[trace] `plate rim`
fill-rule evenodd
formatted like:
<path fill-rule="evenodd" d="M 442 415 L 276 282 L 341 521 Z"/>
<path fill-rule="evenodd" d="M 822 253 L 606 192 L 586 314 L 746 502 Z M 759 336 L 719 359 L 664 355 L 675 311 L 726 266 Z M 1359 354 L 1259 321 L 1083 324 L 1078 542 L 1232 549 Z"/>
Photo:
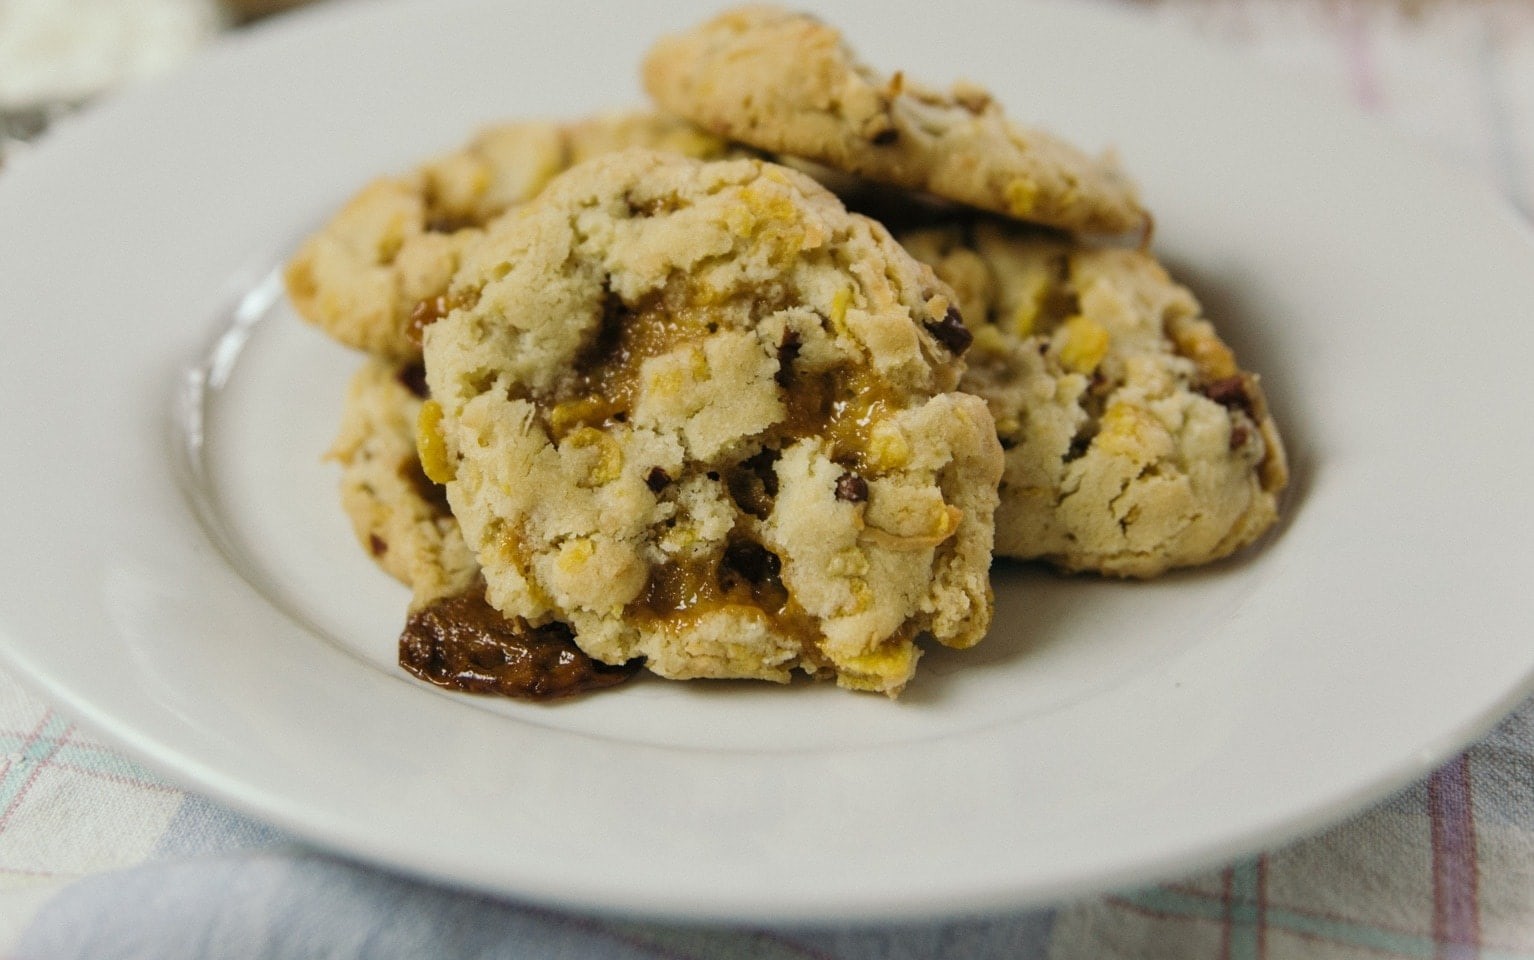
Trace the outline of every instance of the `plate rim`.
<path fill-rule="evenodd" d="M 1472 722 L 1441 734 L 1434 746 L 1424 747 L 1390 777 L 1359 790 L 1344 803 L 1298 813 L 1291 820 L 1208 845 L 1200 855 L 1170 855 L 1153 863 L 1141 863 L 1112 876 L 1077 881 L 1035 881 L 1030 890 L 1044 884 L 1071 896 L 1123 883 L 1137 883 L 1191 866 L 1194 870 L 1227 859 L 1235 853 L 1267 845 L 1271 839 L 1309 831 L 1423 776 L 1473 738 L 1485 732 L 1534 690 L 1534 671 L 1523 675 L 1495 704 L 1486 704 Z M 0 657 L 17 672 L 23 683 L 43 690 L 46 699 L 66 705 L 70 713 L 155 769 L 173 773 L 172 780 L 191 779 L 201 791 L 303 836 L 304 818 L 295 810 L 250 799 L 248 783 L 243 794 L 230 774 L 212 770 L 168 744 L 158 741 L 147 731 L 121 727 L 97 705 L 81 700 L 55 676 L 26 656 L 26 638 L 13 638 L 9 626 L 0 630 Z M 577 892 L 544 896 L 538 889 L 500 890 L 564 907 L 679 919 L 758 920 L 782 919 L 782 911 L 733 910 L 720 903 L 699 911 L 684 904 L 656 902 L 654 896 L 637 896 L 627 903 Z M 813 903 L 791 911 L 793 919 L 819 921 L 856 918 L 894 920 L 918 914 L 928 916 L 948 915 L 975 907 L 973 899 L 961 904 L 956 894 L 933 910 L 933 903 L 856 904 L 849 914 L 846 903 L 817 912 Z M 377 859 L 378 849 L 361 840 L 345 849 L 349 856 L 459 885 L 463 878 L 441 870 L 441 864 L 402 862 L 395 851 L 384 860 Z M 26 168 L 43 164 L 49 153 L 66 152 L 70 147 L 44 143 L 34 157 L 0 181 L 0 201 L 9 187 L 5 181 L 29 175 Z M 89 130 L 97 115 L 111 116 L 129 112 L 151 95 L 146 94 L 140 99 L 108 104 L 71 122 Z M 982 910 L 1001 910 L 1051 900 L 1013 891 L 1003 892 Z M 342 5 L 346 10 L 305 12 L 304 18 L 343 19 L 358 15 L 360 4 Z M 415 2 L 395 2 L 394 8 L 425 6 Z M 245 40 L 246 47 L 264 42 L 259 37 Z M 332 839 L 309 837 L 334 847 Z M 59 143 L 69 144 L 76 141 L 65 136 Z M 194 71 L 180 75 L 182 84 Z M 297 33 L 299 25 L 282 28 Z"/>

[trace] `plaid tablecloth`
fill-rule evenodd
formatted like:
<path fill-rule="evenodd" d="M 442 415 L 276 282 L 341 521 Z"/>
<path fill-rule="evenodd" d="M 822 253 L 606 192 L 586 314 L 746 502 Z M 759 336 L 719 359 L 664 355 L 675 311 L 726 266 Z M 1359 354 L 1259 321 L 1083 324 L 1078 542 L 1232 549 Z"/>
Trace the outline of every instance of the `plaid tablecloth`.
<path fill-rule="evenodd" d="M 1527 702 L 1486 737 L 1430 777 L 1332 830 L 1201 875 L 1008 916 L 922 926 L 803 930 L 699 928 L 591 918 L 449 891 L 356 866 L 327 856 L 164 781 L 90 736 L 0 672 L 0 955 L 17 958 L 364 957 L 1121 958 L 1397 957 L 1534 959 L 1534 701 Z M 1311 0 L 1164 0 L 1135 4 L 1279 71 L 1333 85 L 1414 139 L 1496 185 L 1515 207 L 1534 220 L 1534 4 L 1517 0 L 1358 2 Z"/>

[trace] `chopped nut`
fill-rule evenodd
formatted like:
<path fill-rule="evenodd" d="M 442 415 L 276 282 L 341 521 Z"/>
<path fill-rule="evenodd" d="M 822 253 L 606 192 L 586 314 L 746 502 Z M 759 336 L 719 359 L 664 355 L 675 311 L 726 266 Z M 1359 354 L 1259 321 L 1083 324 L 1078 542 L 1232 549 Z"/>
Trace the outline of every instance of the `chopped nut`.
<path fill-rule="evenodd" d="M 835 489 L 836 499 L 854 504 L 865 502 L 869 495 L 869 488 L 866 480 L 850 472 L 846 472 L 838 479 Z"/>
<path fill-rule="evenodd" d="M 1169 323 L 1167 330 L 1179 352 L 1193 361 L 1201 376 L 1214 382 L 1240 374 L 1233 352 L 1207 329 L 1207 325 L 1188 323 Z"/>
<path fill-rule="evenodd" d="M 1254 404 L 1243 376 L 1236 375 L 1216 380 L 1203 386 L 1200 391 L 1211 400 L 1231 410 L 1240 410 L 1252 416 Z"/>
<path fill-rule="evenodd" d="M 969 348 L 973 341 L 973 335 L 966 326 L 957 308 L 949 305 L 940 321 L 929 321 L 924 324 L 925 329 L 946 348 L 956 356 L 961 355 Z"/>

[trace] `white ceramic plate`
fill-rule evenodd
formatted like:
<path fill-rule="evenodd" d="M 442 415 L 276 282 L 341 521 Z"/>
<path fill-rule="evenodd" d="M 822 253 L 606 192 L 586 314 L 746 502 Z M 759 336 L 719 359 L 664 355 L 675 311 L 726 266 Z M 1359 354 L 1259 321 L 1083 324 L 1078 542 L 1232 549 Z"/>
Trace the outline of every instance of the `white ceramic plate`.
<path fill-rule="evenodd" d="M 908 10 L 844 3 L 829 11 L 871 59 L 945 82 L 962 74 L 994 88 L 1017 116 L 1045 122 L 1087 146 L 1117 145 L 1159 217 L 1158 250 L 1200 295 L 1248 364 L 1262 372 L 1294 456 L 1287 524 L 1259 550 L 1213 569 L 1134 586 L 1001 568 L 994 635 L 970 654 L 934 653 L 900 703 L 825 687 L 645 682 L 566 705 L 536 706 L 447 695 L 404 677 L 392 660 L 406 595 L 358 552 L 334 499 L 334 471 L 320 462 L 354 358 L 296 322 L 270 275 L 300 237 L 366 179 L 459 143 L 478 123 L 518 115 L 564 116 L 640 102 L 634 68 L 648 38 L 702 16 L 702 3 L 633 7 L 601 23 L 575 4 L 380 0 L 323 7 L 234 39 L 171 82 L 91 110 L 0 177 L 0 281 L 4 310 L 0 627 L 6 661 L 71 712 L 181 781 L 337 851 L 466 885 L 579 908 L 760 920 L 903 917 L 1014 906 L 1188 870 L 1319 827 L 1423 773 L 1516 704 L 1534 669 L 1527 362 L 1534 349 L 1534 243 L 1507 210 L 1342 109 L 1106 9 L 1007 3 Z"/>

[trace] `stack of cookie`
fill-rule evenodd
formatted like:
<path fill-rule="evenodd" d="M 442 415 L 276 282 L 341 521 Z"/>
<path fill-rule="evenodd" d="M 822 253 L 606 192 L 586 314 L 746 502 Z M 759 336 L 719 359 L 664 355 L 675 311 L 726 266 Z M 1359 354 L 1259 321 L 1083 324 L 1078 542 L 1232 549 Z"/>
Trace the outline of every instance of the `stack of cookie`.
<path fill-rule="evenodd" d="M 895 696 L 913 676 L 922 643 L 973 646 L 990 626 L 992 555 L 1048 562 L 1062 569 L 1141 578 L 1220 558 L 1253 541 L 1274 522 L 1286 474 L 1282 447 L 1254 377 L 1241 369 L 1193 300 L 1143 249 L 1151 221 L 1118 166 L 1009 121 L 987 93 L 967 86 L 940 95 L 859 63 L 836 30 L 808 16 L 758 6 L 728 13 L 652 49 L 644 82 L 663 112 L 492 127 L 459 151 L 368 186 L 298 251 L 285 276 L 298 313 L 371 358 L 352 382 L 333 456 L 343 466 L 342 501 L 365 548 L 414 592 L 400 662 L 422 678 L 459 689 L 543 698 L 614 684 L 641 666 L 661 676 L 787 680 L 796 671 Z"/>

